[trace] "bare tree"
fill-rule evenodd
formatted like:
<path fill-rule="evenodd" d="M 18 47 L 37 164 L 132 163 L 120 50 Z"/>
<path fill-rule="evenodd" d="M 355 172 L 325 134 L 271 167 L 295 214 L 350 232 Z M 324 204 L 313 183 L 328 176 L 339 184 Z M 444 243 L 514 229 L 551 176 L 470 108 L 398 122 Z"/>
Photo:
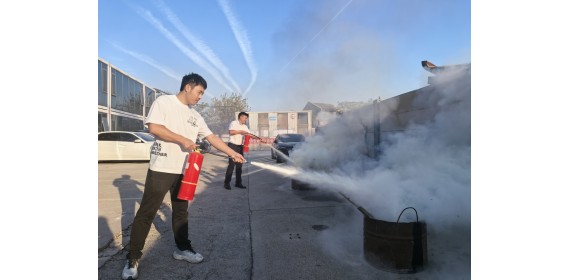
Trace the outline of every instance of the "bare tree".
<path fill-rule="evenodd" d="M 250 109 L 247 103 L 247 98 L 244 98 L 241 94 L 233 93 L 229 94 L 225 92 L 222 96 L 213 98 L 209 103 L 204 103 L 198 104 L 194 107 L 204 118 L 210 129 L 214 133 L 219 135 L 228 133 L 229 123 L 236 119 L 236 113 L 249 111 Z"/>

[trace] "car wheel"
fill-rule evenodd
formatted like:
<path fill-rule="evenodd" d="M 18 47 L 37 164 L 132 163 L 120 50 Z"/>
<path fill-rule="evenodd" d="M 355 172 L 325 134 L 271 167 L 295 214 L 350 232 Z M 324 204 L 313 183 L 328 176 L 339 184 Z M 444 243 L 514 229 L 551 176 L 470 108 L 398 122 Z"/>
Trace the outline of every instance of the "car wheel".
<path fill-rule="evenodd" d="M 276 158 L 276 162 L 279 163 L 283 163 L 284 161 L 281 156 L 277 155 Z"/>

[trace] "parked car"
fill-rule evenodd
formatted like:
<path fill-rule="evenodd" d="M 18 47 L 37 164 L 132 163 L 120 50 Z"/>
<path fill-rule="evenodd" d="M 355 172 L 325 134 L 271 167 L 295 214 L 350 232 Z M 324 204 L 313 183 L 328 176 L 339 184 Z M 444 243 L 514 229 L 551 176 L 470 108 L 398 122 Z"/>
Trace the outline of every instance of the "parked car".
<path fill-rule="evenodd" d="M 290 152 L 297 146 L 304 142 L 305 142 L 305 137 L 301 134 L 278 134 L 271 146 L 283 154 L 289 156 Z M 279 163 L 284 162 L 284 157 L 280 154 L 271 149 L 271 158 L 277 160 L 275 161 Z"/>
<path fill-rule="evenodd" d="M 114 131 L 98 132 L 98 161 L 150 161 L 150 151 L 153 144 L 154 144 L 155 138 L 152 134 L 144 132 Z"/>

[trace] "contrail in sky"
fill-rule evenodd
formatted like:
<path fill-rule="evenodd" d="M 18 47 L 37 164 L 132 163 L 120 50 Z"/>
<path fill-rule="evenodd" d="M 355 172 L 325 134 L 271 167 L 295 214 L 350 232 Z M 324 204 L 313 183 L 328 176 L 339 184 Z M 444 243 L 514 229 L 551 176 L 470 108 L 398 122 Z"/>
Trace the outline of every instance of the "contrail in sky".
<path fill-rule="evenodd" d="M 243 93 L 243 97 L 247 94 L 255 82 L 257 77 L 257 68 L 253 60 L 252 53 L 251 44 L 248 38 L 247 33 L 245 29 L 234 15 L 230 7 L 228 2 L 225 0 L 218 0 L 219 3 L 228 21 L 243 54 L 250 71 L 251 75 L 251 79 L 250 83 L 246 89 Z"/>
<path fill-rule="evenodd" d="M 290 60 L 280 71 L 279 73 L 281 73 L 292 61 L 296 59 L 296 58 L 300 53 L 304 51 L 304 50 L 315 38 L 319 36 L 322 31 L 335 19 L 340 15 L 348 5 L 350 5 L 353 0 L 349 0 L 347 4 L 329 21 L 310 41 Z"/>
<path fill-rule="evenodd" d="M 145 55 L 137 53 L 136 52 L 125 49 L 118 45 L 114 43 L 112 43 L 113 46 L 118 49 L 126 53 L 143 62 L 148 64 L 157 69 L 168 76 L 171 77 L 177 81 L 180 81 L 184 75 L 179 74 L 169 68 L 165 66 L 160 65 L 155 61 L 151 58 Z"/>
<path fill-rule="evenodd" d="M 215 66 L 234 87 L 237 92 L 241 92 L 240 88 L 236 82 L 232 77 L 227 67 L 220 60 L 210 47 L 206 45 L 203 41 L 195 37 L 192 33 L 188 31 L 179 19 L 165 4 L 162 0 L 154 0 L 155 4 L 167 17 L 167 18 L 183 35 L 209 62 Z"/>
<path fill-rule="evenodd" d="M 208 72 L 225 88 L 229 91 L 233 90 L 224 80 L 220 74 L 210 63 L 206 61 L 200 56 L 186 47 L 171 33 L 164 27 L 160 21 L 153 17 L 151 13 L 148 11 L 135 6 L 136 12 L 152 24 L 156 28 L 168 39 L 193 61 Z"/>
<path fill-rule="evenodd" d="M 151 58 L 145 55 L 137 53 L 133 51 L 128 50 L 114 43 L 111 43 L 114 47 L 126 53 L 143 62 L 148 64 L 153 67 L 162 72 L 166 75 L 173 78 L 174 79 L 179 82 L 180 82 L 182 78 L 185 75 L 177 73 L 173 70 L 165 66 L 160 65 L 155 61 Z M 206 98 L 210 100 L 212 99 L 212 96 L 208 95 L 204 95 L 203 98 Z"/>

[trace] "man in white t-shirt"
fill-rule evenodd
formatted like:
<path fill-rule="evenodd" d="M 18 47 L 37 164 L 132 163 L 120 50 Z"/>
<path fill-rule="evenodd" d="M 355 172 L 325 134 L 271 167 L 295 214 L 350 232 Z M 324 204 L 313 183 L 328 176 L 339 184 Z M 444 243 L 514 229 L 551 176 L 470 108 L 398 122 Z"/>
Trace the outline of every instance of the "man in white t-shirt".
<path fill-rule="evenodd" d="M 228 145 L 231 149 L 243 156 L 244 139 L 244 135 L 249 134 L 251 135 L 249 130 L 246 124 L 245 124 L 249 116 L 246 112 L 240 112 L 238 115 L 238 119 L 231 122 L 229 126 L 229 131 L 230 137 Z M 242 184 L 242 180 L 241 176 L 242 172 L 242 163 L 236 162 L 229 160 L 224 182 L 224 188 L 230 191 L 231 187 L 230 184 L 234 168 L 235 166 L 236 172 L 236 180 L 235 187 L 244 189 L 247 187 Z"/>
<path fill-rule="evenodd" d="M 231 157 L 230 161 L 241 163 L 245 161 L 244 157 L 230 148 L 218 137 L 210 131 L 203 118 L 192 106 L 197 104 L 202 97 L 207 87 L 206 81 L 198 74 L 192 73 L 183 77 L 181 84 L 180 91 L 177 95 L 162 95 L 153 102 L 145 122 L 149 128 L 149 132 L 156 136 L 156 140 L 151 149 L 151 155 L 142 200 L 133 222 L 131 232 L 126 264 L 123 270 L 122 279 L 136 279 L 138 275 L 138 267 L 144 245 L 153 221 L 166 193 L 169 192 L 172 204 L 172 228 L 176 245 L 173 257 L 178 260 L 183 260 L 193 263 L 200 263 L 204 258 L 192 248 L 188 235 L 188 201 L 179 199 L 177 197 L 189 153 L 196 148 L 195 140 L 199 137 L 205 138 L 216 148 Z"/>

